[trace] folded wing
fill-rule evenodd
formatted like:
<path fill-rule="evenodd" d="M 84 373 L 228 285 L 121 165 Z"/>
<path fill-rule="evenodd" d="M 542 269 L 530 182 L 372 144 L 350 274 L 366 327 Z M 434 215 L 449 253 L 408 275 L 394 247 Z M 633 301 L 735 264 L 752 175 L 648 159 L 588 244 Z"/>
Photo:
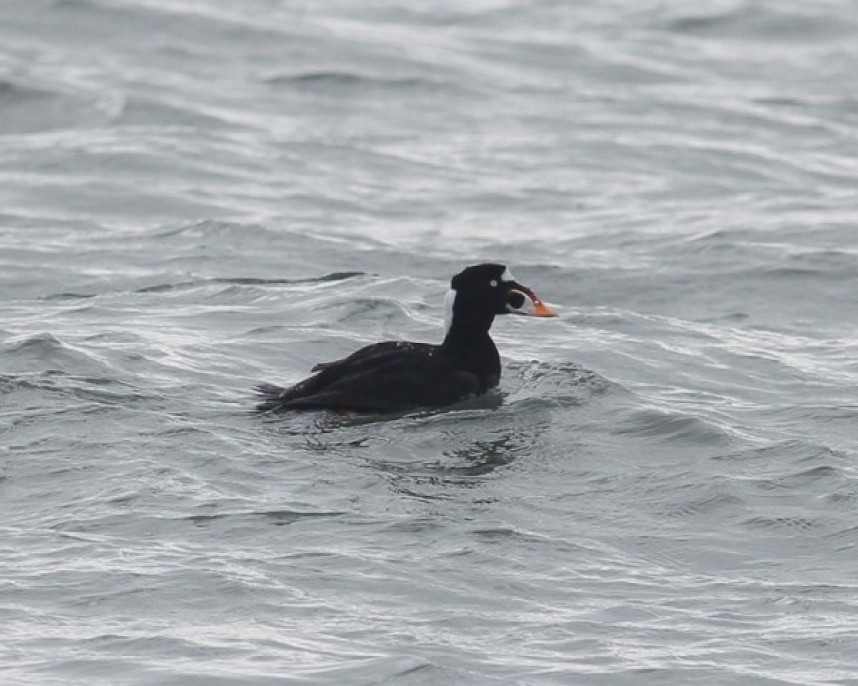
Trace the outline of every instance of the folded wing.
<path fill-rule="evenodd" d="M 367 346 L 340 360 L 318 364 L 313 369 L 314 375 L 290 388 L 267 385 L 257 388 L 263 399 L 256 408 L 261 411 L 274 411 L 284 409 L 328 409 L 364 412 L 387 412 L 400 410 L 404 407 L 434 406 L 450 404 L 480 391 L 477 375 L 456 368 L 437 345 L 399 341 L 390 341 Z"/>

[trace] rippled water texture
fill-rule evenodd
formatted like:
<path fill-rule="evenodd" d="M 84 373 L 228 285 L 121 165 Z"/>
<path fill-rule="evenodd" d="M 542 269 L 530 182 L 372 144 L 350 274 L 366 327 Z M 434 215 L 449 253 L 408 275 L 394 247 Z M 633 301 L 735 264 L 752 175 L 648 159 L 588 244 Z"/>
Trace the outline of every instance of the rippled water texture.
<path fill-rule="evenodd" d="M 291 2 L 275 0 L 6 0 L 0 4 L 0 680 L 4 685 L 97 684 L 682 685 L 858 685 L 858 225 L 858 5 L 847 0 L 670 2 Z M 252 386 L 301 380 L 312 365 L 381 339 L 440 340 L 447 279 L 464 265 L 500 260 L 563 313 L 554 322 L 502 317 L 493 330 L 505 364 L 500 392 L 452 408 L 393 417 L 253 416 Z"/>

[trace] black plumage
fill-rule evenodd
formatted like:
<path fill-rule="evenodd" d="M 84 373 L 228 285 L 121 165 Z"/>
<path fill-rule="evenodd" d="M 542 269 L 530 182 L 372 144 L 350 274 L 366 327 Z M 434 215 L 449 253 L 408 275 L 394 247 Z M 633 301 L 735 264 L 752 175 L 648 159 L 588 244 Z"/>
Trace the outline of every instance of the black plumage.
<path fill-rule="evenodd" d="M 256 406 L 260 412 L 328 409 L 343 411 L 386 413 L 417 407 L 434 407 L 446 405 L 484 393 L 498 384 L 501 372 L 500 357 L 489 333 L 495 315 L 513 313 L 544 317 L 557 316 L 531 290 L 514 281 L 506 268 L 497 264 L 483 264 L 467 268 L 452 278 L 448 304 L 448 331 L 441 345 L 400 341 L 388 341 L 367 346 L 340 360 L 317 364 L 312 370 L 316 374 L 288 388 L 265 384 L 256 387 L 262 401 Z"/>

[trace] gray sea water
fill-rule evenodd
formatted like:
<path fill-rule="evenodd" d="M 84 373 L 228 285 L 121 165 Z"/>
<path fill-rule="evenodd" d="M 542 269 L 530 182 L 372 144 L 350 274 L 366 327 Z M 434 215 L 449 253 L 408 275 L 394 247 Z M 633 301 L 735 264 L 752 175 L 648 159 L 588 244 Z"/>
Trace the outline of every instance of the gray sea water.
<path fill-rule="evenodd" d="M 850 0 L 560 1 L 39 0 L 0 2 L 0 680 L 1 684 L 218 685 L 857 685 L 858 658 L 858 5 Z M 562 312 L 558 321 L 499 318 L 493 331 L 505 365 L 499 393 L 455 408 L 396 417 L 252 416 L 256 382 L 294 383 L 313 365 L 382 339 L 441 340 L 444 296 L 451 275 L 468 264 L 499 260 Z"/>

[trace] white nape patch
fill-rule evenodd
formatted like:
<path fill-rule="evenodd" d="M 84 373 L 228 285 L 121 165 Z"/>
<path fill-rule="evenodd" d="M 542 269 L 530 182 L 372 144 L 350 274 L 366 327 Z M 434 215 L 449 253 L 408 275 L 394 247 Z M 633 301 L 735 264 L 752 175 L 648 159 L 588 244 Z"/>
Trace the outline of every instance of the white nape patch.
<path fill-rule="evenodd" d="M 501 276 L 501 280 L 505 282 L 511 282 L 515 281 L 514 277 L 513 276 L 508 268 L 506 268 Z"/>
<path fill-rule="evenodd" d="M 453 321 L 453 307 L 456 296 L 456 290 L 450 289 L 446 294 L 444 299 L 445 321 L 445 328 L 446 332 L 449 332 Z"/>

